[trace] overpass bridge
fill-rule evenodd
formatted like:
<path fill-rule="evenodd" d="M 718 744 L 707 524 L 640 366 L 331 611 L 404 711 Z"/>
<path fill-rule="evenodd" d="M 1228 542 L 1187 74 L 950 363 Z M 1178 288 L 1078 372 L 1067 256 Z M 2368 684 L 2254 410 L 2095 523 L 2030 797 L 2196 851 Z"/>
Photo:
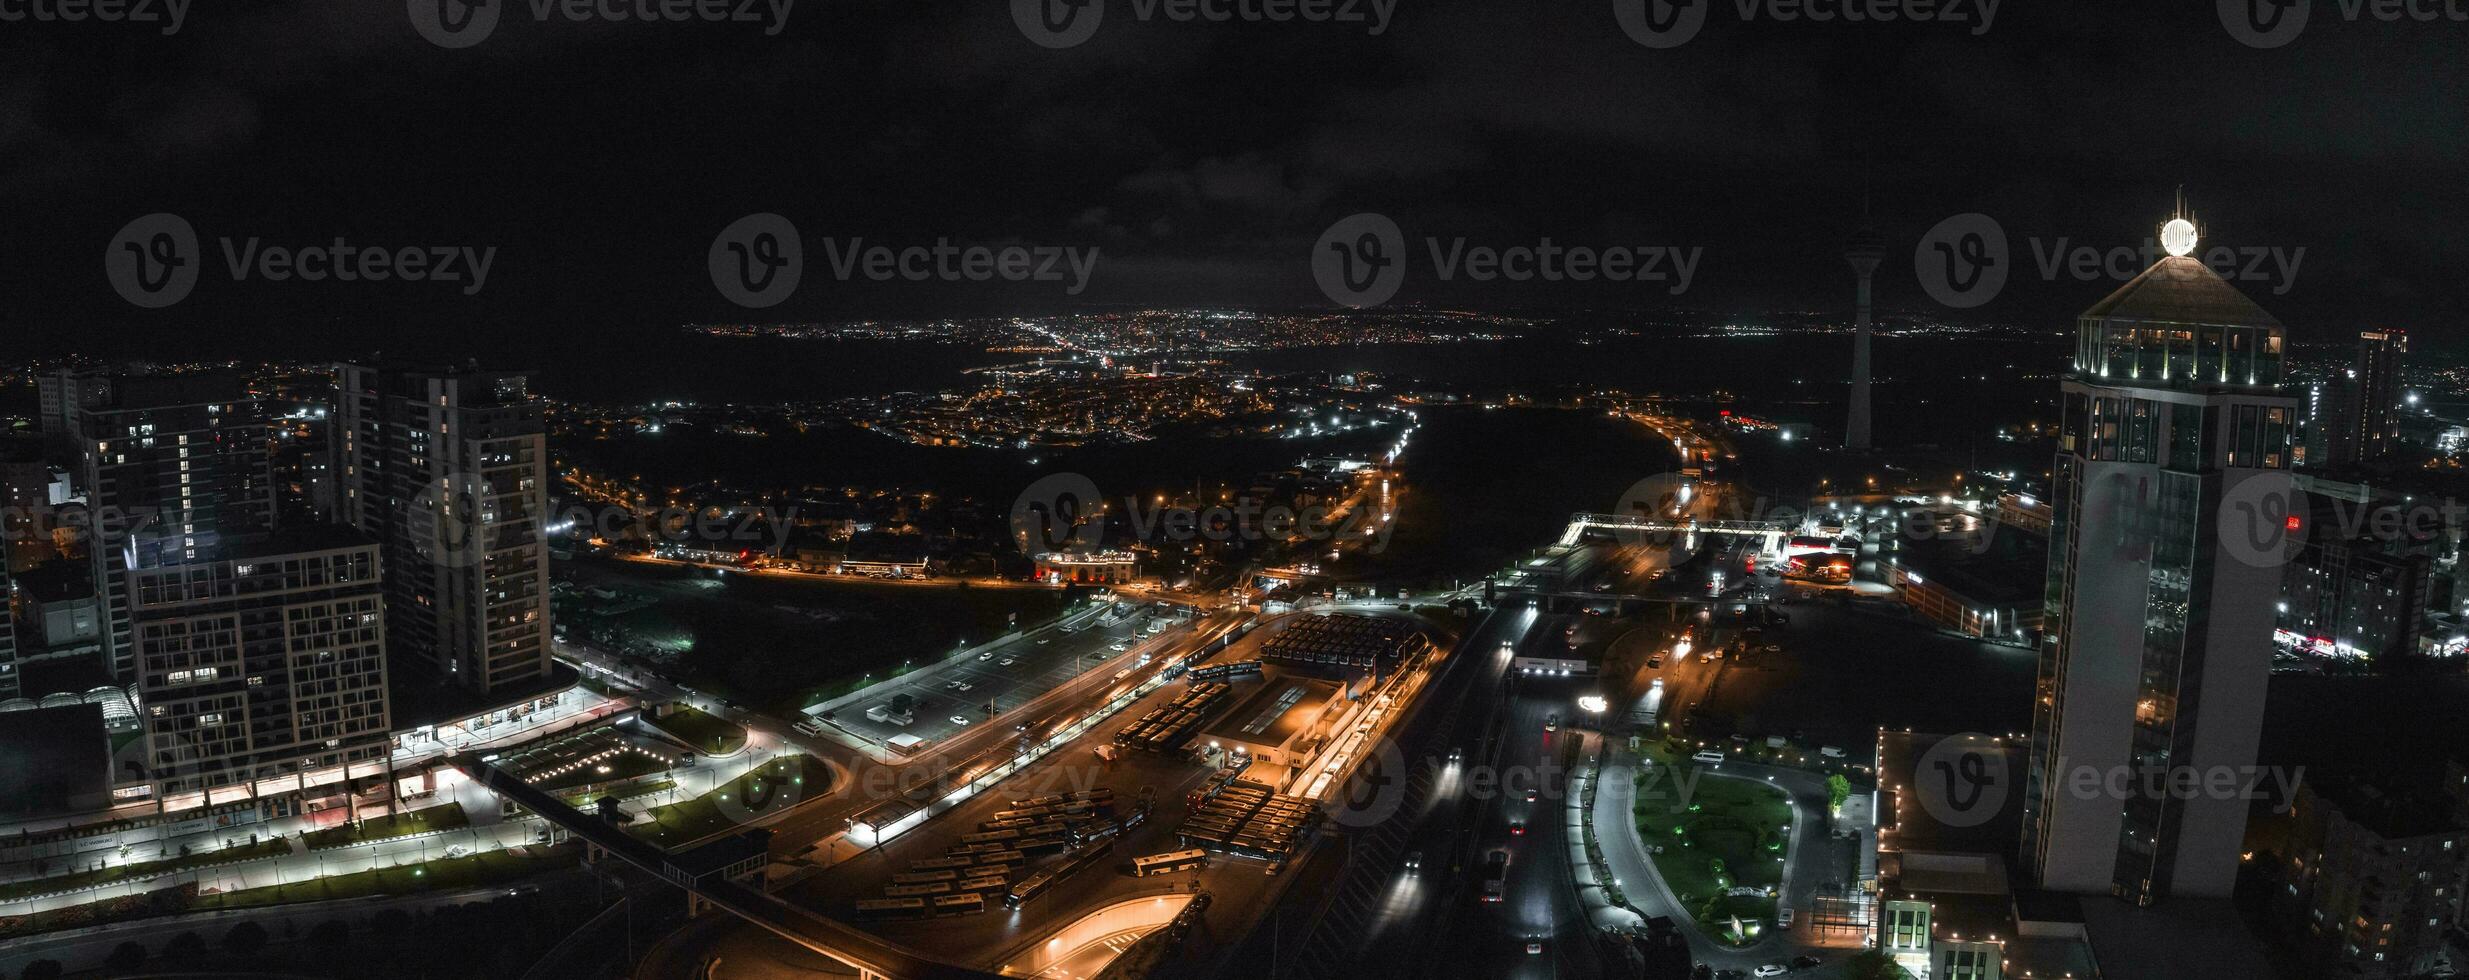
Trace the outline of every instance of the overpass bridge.
<path fill-rule="evenodd" d="M 792 905 L 764 891 L 738 882 L 741 856 L 759 872 L 766 850 L 756 847 L 748 857 L 741 837 L 734 837 L 676 853 L 668 852 L 592 815 L 585 814 L 471 753 L 456 756 L 450 761 L 476 781 L 583 840 L 593 860 L 610 855 L 688 891 L 694 909 L 717 908 L 795 944 L 850 967 L 860 980 L 996 980 L 1000 975 L 936 960 L 848 925 Z"/>
<path fill-rule="evenodd" d="M 1695 518 L 1673 518 L 1585 513 L 1577 513 L 1573 517 L 1557 544 L 1563 548 L 1578 545 L 1589 530 L 1602 530 L 1616 533 L 1671 533 L 1701 535 L 1752 535 L 1762 537 L 1766 551 L 1779 550 L 1785 538 L 1796 531 L 1793 526 L 1771 521 L 1722 520 L 1702 521 Z"/>

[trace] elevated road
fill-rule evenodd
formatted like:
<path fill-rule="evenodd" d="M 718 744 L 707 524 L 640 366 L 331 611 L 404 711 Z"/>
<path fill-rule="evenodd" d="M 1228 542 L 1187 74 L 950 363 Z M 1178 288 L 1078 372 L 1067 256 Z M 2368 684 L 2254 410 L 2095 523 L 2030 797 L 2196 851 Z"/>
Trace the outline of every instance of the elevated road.
<path fill-rule="evenodd" d="M 1767 551 L 1779 549 L 1784 538 L 1794 532 L 1794 528 L 1779 522 L 1743 520 L 1701 520 L 1691 517 L 1671 518 L 1585 513 L 1574 514 L 1558 544 L 1564 547 L 1578 545 L 1588 530 L 1604 530 L 1613 532 L 1756 536 L 1762 538 Z"/>
<path fill-rule="evenodd" d="M 454 756 L 452 763 L 482 785 L 568 831 L 591 846 L 683 888 L 700 900 L 795 944 L 851 967 L 862 980 L 990 980 L 998 975 L 943 962 L 836 921 L 793 906 L 761 890 L 741 885 L 709 867 L 708 849 L 730 846 L 723 842 L 674 854 L 641 840 L 594 816 L 585 814 L 472 754 Z"/>

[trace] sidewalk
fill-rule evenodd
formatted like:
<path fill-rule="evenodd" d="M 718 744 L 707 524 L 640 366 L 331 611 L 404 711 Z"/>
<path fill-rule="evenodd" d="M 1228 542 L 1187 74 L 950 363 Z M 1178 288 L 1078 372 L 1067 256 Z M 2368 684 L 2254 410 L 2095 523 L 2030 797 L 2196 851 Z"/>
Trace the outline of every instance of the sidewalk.
<path fill-rule="evenodd" d="M 312 851 L 301 850 L 295 835 L 292 853 L 254 858 L 223 865 L 183 869 L 45 896 L 0 902 L 0 914 L 24 915 L 139 894 L 186 881 L 194 881 L 202 893 L 302 882 L 317 878 L 419 863 L 450 856 L 450 848 L 476 854 L 536 843 L 544 823 L 531 813 L 512 818 L 501 818 L 496 797 L 475 782 L 461 781 L 436 802 L 461 802 L 471 826 Z M 629 814 L 702 796 L 780 753 L 775 746 L 761 751 L 744 751 L 729 759 L 711 761 L 672 775 L 674 787 L 624 802 Z"/>
<path fill-rule="evenodd" d="M 1563 804 L 1563 818 L 1566 822 L 1568 857 L 1580 903 L 1594 927 L 1606 931 L 1627 931 L 1642 927 L 1646 918 L 1628 903 L 1625 893 L 1626 884 L 1636 879 L 1624 877 L 1607 865 L 1598 863 L 1595 856 L 1605 848 L 1592 821 L 1593 806 L 1600 784 L 1601 765 L 1610 738 L 1595 735 L 1596 747 L 1588 762 L 1572 773 Z"/>

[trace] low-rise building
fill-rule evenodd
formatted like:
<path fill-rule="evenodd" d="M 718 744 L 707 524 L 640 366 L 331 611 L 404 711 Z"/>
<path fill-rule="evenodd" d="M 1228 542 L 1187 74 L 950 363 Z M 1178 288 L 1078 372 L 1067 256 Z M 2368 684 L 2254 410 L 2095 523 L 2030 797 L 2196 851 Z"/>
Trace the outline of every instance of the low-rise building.
<path fill-rule="evenodd" d="M 2287 885 L 2281 898 L 2313 944 L 2313 964 L 2325 976 L 2394 977 L 2424 974 L 2433 968 L 2462 909 L 2461 890 L 2469 884 L 2469 828 L 2458 801 L 2464 795 L 2443 796 L 2394 790 L 2365 781 L 2310 778 L 2297 794 L 2283 875 Z M 2449 776 L 2457 787 L 2469 776 L 2455 763 Z"/>
<path fill-rule="evenodd" d="M 2005 524 L 1989 525 L 1967 515 L 1958 519 L 1970 523 L 1937 525 L 1945 532 L 1910 541 L 1897 539 L 1886 563 L 1887 580 L 1913 609 L 1944 628 L 1986 639 L 2015 644 L 2030 643 L 2040 630 L 2047 600 L 2044 596 L 2048 540 Z"/>

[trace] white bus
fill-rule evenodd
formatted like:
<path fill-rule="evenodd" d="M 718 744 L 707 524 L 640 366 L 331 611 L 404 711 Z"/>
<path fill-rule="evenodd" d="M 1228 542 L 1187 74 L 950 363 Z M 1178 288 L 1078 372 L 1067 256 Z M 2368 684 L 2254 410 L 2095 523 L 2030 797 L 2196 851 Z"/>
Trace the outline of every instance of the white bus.
<path fill-rule="evenodd" d="M 1186 849 L 1136 858 L 1133 863 L 1133 874 L 1138 877 L 1167 874 L 1207 866 L 1207 851 L 1200 849 Z"/>

